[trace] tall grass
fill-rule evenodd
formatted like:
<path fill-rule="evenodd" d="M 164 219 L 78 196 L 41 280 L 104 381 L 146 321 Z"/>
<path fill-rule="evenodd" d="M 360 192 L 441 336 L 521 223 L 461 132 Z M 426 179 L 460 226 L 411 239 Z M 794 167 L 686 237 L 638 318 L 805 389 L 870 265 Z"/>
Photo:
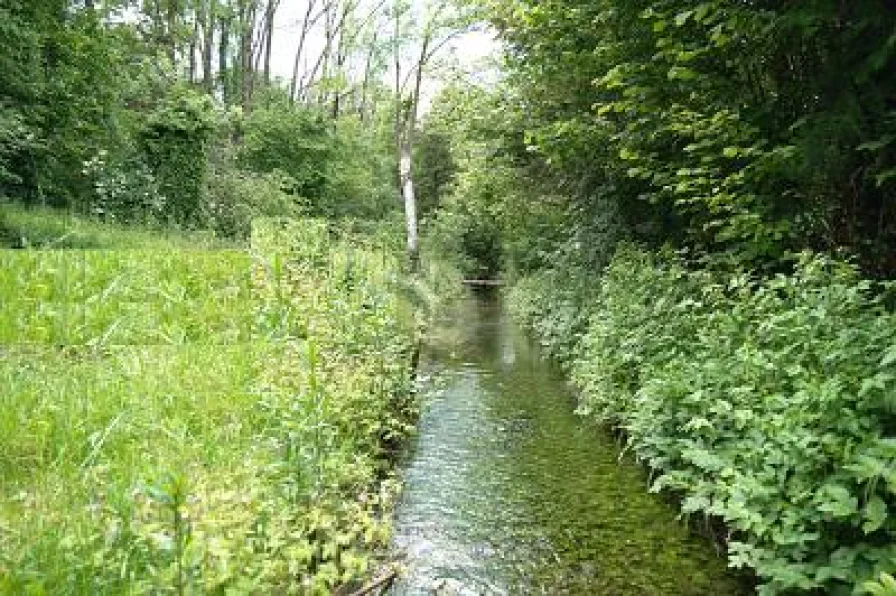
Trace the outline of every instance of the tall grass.
<path fill-rule="evenodd" d="M 218 238 L 211 231 L 181 231 L 168 228 L 155 229 L 144 226 L 113 224 L 75 214 L 42 207 L 27 207 L 3 201 L 0 197 L 0 247 L 12 248 L 67 249 L 121 249 L 128 248 L 161 249 L 225 248 L 234 246 L 233 242 Z"/>
<path fill-rule="evenodd" d="M 397 484 L 390 479 L 391 451 L 411 430 L 415 406 L 410 389 L 413 327 L 408 306 L 398 295 L 398 262 L 391 254 L 333 239 L 322 222 L 260 224 L 249 250 L 185 250 L 175 241 L 148 246 L 136 238 L 121 240 L 134 250 L 0 251 L 0 558 L 0 593 L 306 592 L 324 592 L 361 580 L 372 564 L 372 552 L 389 538 L 386 517 Z"/>

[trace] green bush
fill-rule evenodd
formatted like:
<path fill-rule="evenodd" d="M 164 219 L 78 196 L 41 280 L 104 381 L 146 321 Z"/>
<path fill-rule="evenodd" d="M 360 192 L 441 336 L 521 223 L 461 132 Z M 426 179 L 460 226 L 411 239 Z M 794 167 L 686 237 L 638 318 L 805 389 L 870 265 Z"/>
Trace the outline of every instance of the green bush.
<path fill-rule="evenodd" d="M 286 191 L 294 184 L 289 177 L 279 172 L 260 174 L 224 167 L 208 178 L 203 222 L 221 236 L 228 238 L 248 239 L 251 233 L 253 219 L 263 217 L 296 217 L 301 213 L 303 201 Z"/>
<path fill-rule="evenodd" d="M 146 120 L 139 135 L 142 151 L 156 181 L 160 192 L 167 202 L 167 216 L 175 223 L 190 227 L 198 225 L 202 207 L 204 186 L 208 165 L 208 154 L 215 127 L 215 114 L 211 98 L 186 89 L 175 89 Z"/>
<path fill-rule="evenodd" d="M 12 194 L 24 183 L 25 172 L 33 168 L 33 160 L 31 153 L 40 147 L 35 131 L 28 127 L 21 114 L 0 104 L 0 196 Z"/>
<path fill-rule="evenodd" d="M 391 124 L 364 122 L 355 117 L 344 117 L 335 122 L 335 135 L 332 140 L 334 153 L 325 194 L 322 198 L 322 206 L 326 208 L 325 212 L 340 217 L 352 217 L 366 219 L 384 219 L 401 210 L 395 207 L 399 198 L 395 185 L 394 139 Z"/>
<path fill-rule="evenodd" d="M 519 321 L 538 338 L 547 355 L 568 366 L 578 349 L 578 340 L 588 328 L 588 313 L 584 306 L 584 294 L 569 285 L 570 276 L 555 270 L 543 270 L 519 281 L 514 287 L 509 298 L 509 307 Z"/>
<path fill-rule="evenodd" d="M 657 474 L 652 490 L 670 489 L 681 495 L 684 514 L 719 517 L 730 528 L 729 553 L 731 565 L 753 567 L 765 583 L 760 592 L 770 594 L 804 589 L 843 593 L 896 567 L 896 440 L 896 317 L 883 306 L 888 289 L 861 280 L 852 266 L 810 254 L 802 255 L 793 273 L 758 282 L 748 275 L 722 276 L 689 269 L 672 257 L 660 257 L 627 247 L 617 254 L 593 295 L 578 302 L 591 319 L 579 343 L 561 333 L 552 342 L 576 343 L 569 364 L 581 393 L 581 411 L 624 429 L 631 449 Z M 517 312 L 526 312 L 538 332 L 556 330 L 560 316 L 551 302 L 531 297 L 554 289 L 544 283 L 535 291 L 523 284 L 514 301 Z"/>
<path fill-rule="evenodd" d="M 135 223 L 152 223 L 164 221 L 167 202 L 153 174 L 138 154 L 127 154 L 117 158 L 102 150 L 84 164 L 83 172 L 92 182 L 94 191 L 90 205 L 80 205 L 84 211 L 107 220 Z"/>
<path fill-rule="evenodd" d="M 255 173 L 268 174 L 278 171 L 288 176 L 293 182 L 291 192 L 295 195 L 317 200 L 323 195 L 327 186 L 332 152 L 332 130 L 322 115 L 312 110 L 299 109 L 275 101 L 272 105 L 255 108 L 245 119 L 237 158 L 240 166 Z"/>

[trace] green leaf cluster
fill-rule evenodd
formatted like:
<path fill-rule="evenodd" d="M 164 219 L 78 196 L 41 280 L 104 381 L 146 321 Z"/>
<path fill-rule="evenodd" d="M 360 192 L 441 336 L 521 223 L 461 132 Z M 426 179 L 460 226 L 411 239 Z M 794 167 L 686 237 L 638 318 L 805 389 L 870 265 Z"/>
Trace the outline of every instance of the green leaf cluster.
<path fill-rule="evenodd" d="M 728 551 L 732 566 L 753 568 L 763 582 L 761 593 L 821 590 L 842 594 L 896 567 L 896 530 L 893 513 L 896 502 L 896 368 L 896 318 L 885 306 L 893 288 L 861 280 L 855 267 L 805 252 L 791 274 L 762 279 L 746 273 L 726 274 L 690 269 L 674 254 L 652 254 L 624 244 L 593 289 L 557 293 L 557 277 L 532 278 L 514 289 L 513 308 L 564 360 L 581 392 L 579 411 L 623 430 L 629 447 L 653 472 L 653 490 L 669 490 L 680 496 L 683 515 L 721 519 L 729 530 Z"/>
<path fill-rule="evenodd" d="M 879 2 L 829 3 L 738 2 L 727 0 L 597 0 L 521 1 L 481 0 L 505 44 L 504 109 L 519 114 L 517 134 L 525 136 L 529 163 L 545 162 L 548 167 L 526 181 L 537 190 L 532 202 L 561 188 L 569 203 L 585 209 L 599 200 L 614 203 L 630 236 L 658 248 L 666 242 L 756 266 L 772 267 L 791 251 L 844 246 L 859 256 L 862 267 L 874 276 L 892 274 L 893 218 L 894 145 L 892 101 L 896 88 L 890 75 L 896 60 L 896 12 Z"/>

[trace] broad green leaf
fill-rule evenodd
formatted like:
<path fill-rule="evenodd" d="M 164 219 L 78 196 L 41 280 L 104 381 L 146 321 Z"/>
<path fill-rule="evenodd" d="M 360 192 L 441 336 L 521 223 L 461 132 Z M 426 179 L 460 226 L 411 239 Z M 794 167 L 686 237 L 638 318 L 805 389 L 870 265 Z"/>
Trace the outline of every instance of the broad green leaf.
<path fill-rule="evenodd" d="M 667 76 L 670 80 L 679 80 L 686 81 L 695 79 L 698 75 L 695 71 L 689 68 L 678 66 L 676 66 L 669 69 Z"/>
<path fill-rule="evenodd" d="M 896 361 L 896 345 L 893 345 L 888 348 L 883 357 L 880 363 L 880 367 L 887 367 L 893 365 Z"/>
<path fill-rule="evenodd" d="M 679 13 L 675 16 L 675 24 L 679 27 L 683 27 L 695 12 L 692 10 L 687 10 Z"/>
<path fill-rule="evenodd" d="M 873 532 L 881 528 L 887 519 L 888 513 L 887 507 L 885 503 L 879 496 L 875 495 L 867 504 L 864 511 L 865 521 L 862 527 L 866 534 Z"/>
<path fill-rule="evenodd" d="M 858 506 L 858 500 L 844 487 L 840 485 L 826 485 L 822 490 L 822 495 L 825 497 L 819 505 L 818 509 L 823 512 L 831 514 L 834 518 L 843 518 L 848 517 L 856 513 Z"/>

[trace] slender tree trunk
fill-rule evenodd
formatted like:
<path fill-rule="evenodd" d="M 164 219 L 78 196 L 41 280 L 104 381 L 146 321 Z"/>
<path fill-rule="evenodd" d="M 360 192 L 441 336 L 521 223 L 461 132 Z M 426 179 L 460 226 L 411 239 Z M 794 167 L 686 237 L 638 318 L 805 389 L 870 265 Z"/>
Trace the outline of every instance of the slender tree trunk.
<path fill-rule="evenodd" d="M 194 14 L 193 30 L 189 45 L 189 68 L 188 79 L 191 84 L 194 84 L 197 80 L 197 48 L 199 43 L 200 21 L 198 14 Z"/>
<path fill-rule="evenodd" d="M 230 17 L 220 18 L 221 28 L 218 59 L 219 57 L 219 64 L 218 73 L 221 80 L 222 96 L 225 105 L 231 105 L 233 100 L 233 89 L 232 84 L 233 74 L 228 66 L 229 54 L 230 30 L 232 21 Z"/>
<path fill-rule="evenodd" d="M 308 4 L 303 21 L 297 50 L 296 52 L 290 88 L 290 98 L 291 102 L 295 103 L 299 82 L 299 71 L 306 41 L 309 30 L 313 25 L 316 18 L 312 20 L 313 11 L 316 5 L 316 0 L 308 0 Z"/>
<path fill-rule="evenodd" d="M 172 65 L 176 64 L 178 49 L 178 41 L 177 30 L 178 26 L 179 0 L 168 0 L 166 17 L 167 33 L 167 38 L 169 57 Z"/>
<path fill-rule="evenodd" d="M 324 51 L 320 54 L 312 70 L 307 75 L 302 78 L 299 95 L 306 100 L 310 99 L 308 93 L 316 78 L 323 65 L 325 67 L 321 79 L 325 80 L 329 74 L 328 62 L 332 49 L 332 44 L 335 34 L 338 34 L 344 27 L 349 14 L 359 6 L 360 0 L 353 1 L 349 0 L 347 7 L 342 14 L 340 18 L 335 20 L 335 25 L 328 30 L 326 36 L 327 40 Z M 317 97 L 318 102 L 322 104 L 326 102 L 326 95 L 323 94 Z M 336 1 L 327 4 L 327 9 L 336 6 Z"/>
<path fill-rule="evenodd" d="M 270 85 L 271 81 L 271 66 L 272 42 L 274 31 L 274 21 L 277 10 L 279 6 L 279 0 L 269 0 L 268 5 L 267 14 L 266 31 L 264 69 L 264 81 L 266 85 Z"/>
<path fill-rule="evenodd" d="M 402 183 L 401 193 L 403 198 L 407 227 L 407 250 L 412 269 L 416 271 L 419 265 L 419 245 L 417 211 L 417 205 L 413 180 L 413 160 L 412 141 L 410 135 L 406 134 L 400 143 L 399 172 Z"/>
<path fill-rule="evenodd" d="M 419 251 L 417 207 L 413 176 L 413 150 L 422 84 L 424 67 L 428 58 L 431 39 L 430 32 L 426 31 L 419 60 L 416 66 L 416 76 L 415 85 L 410 102 L 409 115 L 405 123 L 404 140 L 402 144 L 400 160 L 403 183 L 403 192 L 408 230 L 408 252 L 412 268 L 416 270 L 419 265 Z"/>
<path fill-rule="evenodd" d="M 414 68 L 414 84 L 408 103 L 406 116 L 402 118 L 402 86 L 400 72 L 400 53 L 398 45 L 400 30 L 400 19 L 396 13 L 395 36 L 396 42 L 395 50 L 396 86 L 397 105 L 396 110 L 396 133 L 399 152 L 399 175 L 401 192 L 404 204 L 407 226 L 407 250 L 412 269 L 416 271 L 419 266 L 419 242 L 416 198 L 413 177 L 413 148 L 425 66 L 431 57 L 430 48 L 433 32 L 428 25 L 424 35 L 420 53 Z"/>
<path fill-rule="evenodd" d="M 216 4 L 217 0 L 206 0 L 203 4 L 203 29 L 204 37 L 202 57 L 203 67 L 203 85 L 207 93 L 211 94 L 214 90 L 214 85 L 212 69 L 214 38 L 214 34 L 216 26 Z"/>
<path fill-rule="evenodd" d="M 258 31 L 258 39 L 253 41 L 252 56 L 253 72 L 257 73 L 262 72 L 264 55 L 267 46 L 268 30 L 265 18 L 263 15 Z"/>
<path fill-rule="evenodd" d="M 254 75 L 253 70 L 253 36 L 254 32 L 256 0 L 241 0 L 240 5 L 240 75 L 239 79 L 240 85 L 239 90 L 241 94 L 243 110 L 247 112 L 251 109 L 252 84 Z"/>
<path fill-rule="evenodd" d="M 150 12 L 152 37 L 155 52 L 165 48 L 167 53 L 167 48 L 165 30 L 165 26 L 163 22 L 161 0 L 152 0 L 151 5 L 151 14 Z"/>
<path fill-rule="evenodd" d="M 394 81 L 394 105 L 395 147 L 400 155 L 402 140 L 402 100 L 401 77 L 400 34 L 400 21 L 399 2 L 397 0 L 393 3 L 394 17 L 393 41 Z M 397 173 L 398 189 L 401 194 L 403 188 L 400 171 L 400 166 Z"/>
<path fill-rule="evenodd" d="M 347 35 L 346 26 L 350 13 L 360 6 L 360 1 L 354 2 L 348 0 L 344 6 L 339 25 L 338 38 L 338 43 L 336 44 L 335 69 L 337 74 L 344 75 L 348 81 L 348 73 L 344 72 L 345 65 L 347 61 L 349 49 L 355 38 L 362 28 L 365 26 L 366 22 L 359 23 L 359 29 L 351 36 Z M 333 116 L 335 120 L 340 114 L 340 103 L 344 94 L 338 87 L 335 91 L 333 102 Z"/>
<path fill-rule="evenodd" d="M 367 54 L 360 94 L 359 111 L 359 116 L 363 122 L 366 117 L 368 96 L 368 92 L 372 71 L 373 61 L 378 39 L 378 31 L 374 31 L 373 38 Z"/>
<path fill-rule="evenodd" d="M 419 245 L 416 198 L 412 175 L 413 166 L 412 135 L 412 116 L 415 112 L 413 105 L 408 106 L 408 115 L 404 116 L 402 89 L 400 40 L 401 30 L 401 16 L 397 0 L 393 5 L 394 11 L 393 52 L 395 75 L 395 141 L 398 154 L 398 185 L 405 212 L 406 222 L 407 250 L 411 268 L 416 272 L 419 262 Z M 413 96 L 410 103 L 413 104 Z"/>
<path fill-rule="evenodd" d="M 346 52 L 347 40 L 344 30 L 339 32 L 338 41 L 336 45 L 335 64 L 335 71 L 336 75 L 347 74 L 342 71 L 346 61 Z M 334 120 L 339 117 L 341 108 L 340 104 L 342 95 L 341 89 L 337 87 L 334 90 L 332 109 L 332 115 Z M 347 15 L 343 15 L 344 21 Z"/>
<path fill-rule="evenodd" d="M 334 38 L 336 34 L 336 12 L 338 1 L 333 3 L 331 11 L 330 9 L 325 18 L 325 45 L 321 56 L 322 60 L 322 71 L 321 80 L 326 81 L 330 75 L 330 64 Z M 327 94 L 327 90 L 319 91 L 318 98 L 318 102 L 321 106 L 326 102 Z"/>

